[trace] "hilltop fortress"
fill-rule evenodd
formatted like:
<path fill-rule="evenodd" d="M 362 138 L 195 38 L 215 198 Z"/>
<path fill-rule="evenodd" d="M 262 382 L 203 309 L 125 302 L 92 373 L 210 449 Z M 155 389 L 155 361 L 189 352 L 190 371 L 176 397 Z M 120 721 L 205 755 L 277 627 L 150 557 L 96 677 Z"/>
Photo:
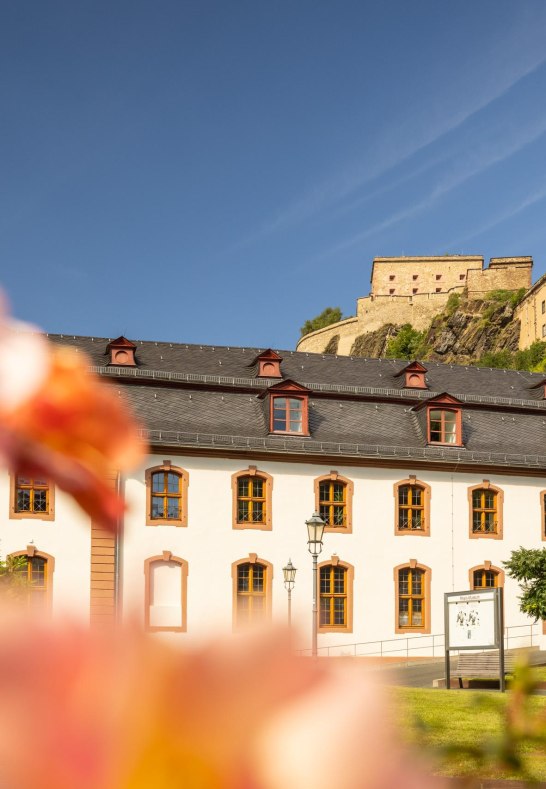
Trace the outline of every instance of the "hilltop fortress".
<path fill-rule="evenodd" d="M 375 331 L 385 324 L 410 324 L 417 330 L 427 329 L 433 317 L 444 310 L 451 294 L 458 293 L 469 299 L 483 299 L 493 290 L 519 290 L 523 288 L 527 291 L 517 310 L 516 318 L 520 321 L 519 348 L 526 348 L 537 339 L 546 339 L 546 274 L 532 286 L 533 257 L 491 258 L 488 266 L 484 268 L 484 257 L 476 255 L 448 255 L 428 257 L 377 257 L 373 259 L 370 295 L 357 299 L 357 315 L 305 335 L 299 340 L 296 350 L 323 353 L 333 339 L 338 337 L 336 354 L 349 356 L 357 336 Z"/>

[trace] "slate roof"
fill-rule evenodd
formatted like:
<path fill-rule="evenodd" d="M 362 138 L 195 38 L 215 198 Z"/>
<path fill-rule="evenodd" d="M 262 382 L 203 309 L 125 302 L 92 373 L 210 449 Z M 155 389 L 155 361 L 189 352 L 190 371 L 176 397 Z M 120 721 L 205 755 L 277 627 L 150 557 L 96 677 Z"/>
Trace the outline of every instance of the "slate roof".
<path fill-rule="evenodd" d="M 280 379 L 256 379 L 255 357 L 264 349 L 219 347 L 135 341 L 138 368 L 109 368 L 106 348 L 110 339 L 48 335 L 52 343 L 74 346 L 89 355 L 91 364 L 123 390 L 153 444 L 164 445 L 259 449 L 268 452 L 295 452 L 370 457 L 388 459 L 405 457 L 440 462 L 459 462 L 546 469 L 546 404 L 531 387 L 545 378 L 543 374 L 426 363 L 429 391 L 400 389 L 404 377 L 395 375 L 408 364 L 407 360 L 372 360 L 279 350 L 283 376 L 310 387 L 309 414 L 310 438 L 269 435 L 267 400 L 260 396 L 269 385 L 278 384 Z M 463 400 L 463 448 L 428 446 L 421 416 L 412 409 L 421 401 L 444 391 Z"/>

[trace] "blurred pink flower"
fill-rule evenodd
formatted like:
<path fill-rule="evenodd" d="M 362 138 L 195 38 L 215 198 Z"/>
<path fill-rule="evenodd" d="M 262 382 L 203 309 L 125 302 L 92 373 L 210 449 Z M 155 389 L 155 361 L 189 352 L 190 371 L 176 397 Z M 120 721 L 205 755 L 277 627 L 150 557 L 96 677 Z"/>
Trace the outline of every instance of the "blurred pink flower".
<path fill-rule="evenodd" d="M 0 298 L 0 456 L 14 473 L 45 475 L 70 494 L 90 516 L 107 528 L 113 529 L 124 508 L 123 502 L 105 481 L 105 475 L 111 470 L 128 468 L 137 464 L 143 455 L 144 447 L 137 434 L 136 426 L 123 402 L 115 392 L 86 371 L 90 362 L 84 355 L 70 348 L 51 346 L 44 337 L 27 325 L 15 323 L 7 318 L 4 303 Z"/>
<path fill-rule="evenodd" d="M 134 630 L 97 635 L 79 631 L 57 633 L 38 628 L 4 632 L 0 650 L 0 782 L 8 789 L 169 789 L 180 786 L 189 789 L 383 789 L 390 787 L 429 789 L 443 785 L 416 767 L 403 751 L 389 725 L 386 703 L 379 688 L 359 669 L 338 671 L 329 664 L 291 656 L 278 632 L 260 637 L 231 639 L 191 652 L 182 652 Z"/>

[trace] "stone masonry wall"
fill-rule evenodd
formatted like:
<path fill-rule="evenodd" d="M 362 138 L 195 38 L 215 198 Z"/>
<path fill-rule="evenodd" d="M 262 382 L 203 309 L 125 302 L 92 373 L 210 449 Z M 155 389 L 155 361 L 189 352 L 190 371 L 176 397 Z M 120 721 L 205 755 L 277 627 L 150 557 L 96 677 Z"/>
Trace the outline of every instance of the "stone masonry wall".
<path fill-rule="evenodd" d="M 469 270 L 467 288 L 469 297 L 478 296 L 496 289 L 511 290 L 527 289 L 531 288 L 532 266 L 532 258 L 506 258 L 500 259 L 492 258 L 488 267 L 482 271 L 475 270 Z"/>
<path fill-rule="evenodd" d="M 454 288 L 465 288 L 469 271 L 481 272 L 484 260 L 482 256 L 440 256 L 436 257 L 424 257 L 374 258 L 371 282 L 371 296 L 407 296 L 450 292 Z"/>
<path fill-rule="evenodd" d="M 546 340 L 546 275 L 531 288 L 533 259 L 529 257 L 491 258 L 489 266 L 483 269 L 483 256 L 461 256 L 374 258 L 372 272 L 371 295 L 357 299 L 357 315 L 307 335 L 300 339 L 297 345 L 299 351 L 323 353 L 331 338 L 339 334 L 338 355 L 348 355 L 356 336 L 375 331 L 386 324 L 400 325 L 408 323 L 418 330 L 427 329 L 434 317 L 444 309 L 450 294 L 466 292 L 469 298 L 479 298 L 493 290 L 518 290 L 525 287 L 529 291 L 519 306 L 515 317 L 521 321 L 520 348 L 526 348 L 537 339 Z"/>
<path fill-rule="evenodd" d="M 528 348 L 535 340 L 546 341 L 546 274 L 538 280 L 518 306 L 515 313 L 515 318 L 520 320 L 520 328 L 519 348 L 522 349 Z"/>

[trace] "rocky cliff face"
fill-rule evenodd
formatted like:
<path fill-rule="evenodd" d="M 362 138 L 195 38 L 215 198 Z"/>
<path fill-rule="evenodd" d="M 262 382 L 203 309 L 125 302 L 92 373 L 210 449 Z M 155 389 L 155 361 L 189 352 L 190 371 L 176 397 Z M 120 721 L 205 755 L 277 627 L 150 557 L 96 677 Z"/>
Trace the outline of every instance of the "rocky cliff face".
<path fill-rule="evenodd" d="M 419 353 L 417 358 L 460 364 L 469 364 L 479 359 L 487 352 L 497 352 L 505 349 L 513 352 L 518 350 L 519 322 L 514 317 L 515 306 L 512 300 L 498 301 L 490 299 L 484 300 L 470 300 L 461 298 L 457 304 L 449 305 L 444 312 L 436 316 L 424 334 Z M 393 324 L 386 324 L 377 331 L 357 337 L 351 350 L 351 355 L 375 358 L 386 355 L 387 347 L 390 340 L 396 336 L 401 327 Z"/>

